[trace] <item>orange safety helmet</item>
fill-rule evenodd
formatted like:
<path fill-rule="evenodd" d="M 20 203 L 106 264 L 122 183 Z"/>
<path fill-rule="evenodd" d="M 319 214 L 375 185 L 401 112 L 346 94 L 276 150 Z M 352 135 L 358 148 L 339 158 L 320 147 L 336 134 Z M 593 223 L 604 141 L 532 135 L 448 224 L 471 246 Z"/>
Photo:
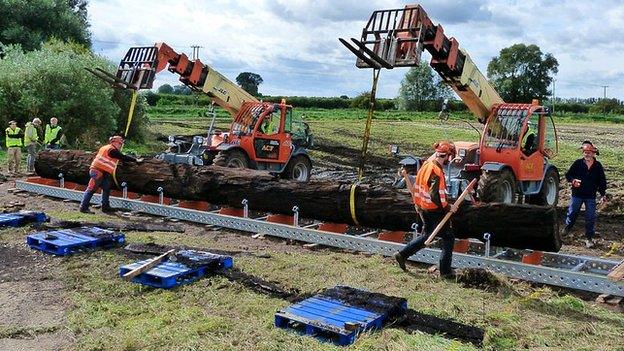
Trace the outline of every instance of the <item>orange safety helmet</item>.
<path fill-rule="evenodd" d="M 116 144 L 120 145 L 124 143 L 124 138 L 121 136 L 116 135 L 109 138 L 109 144 Z"/>
<path fill-rule="evenodd" d="M 447 141 L 439 141 L 433 145 L 434 149 L 435 149 L 436 153 L 441 154 L 447 155 L 449 154 L 453 156 L 455 155 L 455 145 Z"/>

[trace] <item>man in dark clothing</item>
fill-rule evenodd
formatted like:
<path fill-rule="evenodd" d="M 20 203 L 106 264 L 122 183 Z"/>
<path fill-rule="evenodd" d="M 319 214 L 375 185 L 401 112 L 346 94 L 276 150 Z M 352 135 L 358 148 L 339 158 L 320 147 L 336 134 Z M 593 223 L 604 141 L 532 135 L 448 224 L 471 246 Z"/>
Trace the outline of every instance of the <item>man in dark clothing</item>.
<path fill-rule="evenodd" d="M 591 142 L 587 141 L 582 144 L 583 158 L 575 161 L 565 175 L 567 180 L 572 186 L 572 195 L 565 221 L 564 235 L 567 235 L 573 227 L 580 212 L 582 205 L 585 205 L 585 225 L 586 245 L 589 249 L 594 246 L 594 237 L 595 233 L 594 229 L 596 217 L 596 192 L 600 193 L 601 197 L 600 202 L 601 203 L 607 200 L 606 193 L 606 179 L 603 167 L 599 161 L 595 158 L 597 150 Z"/>
<path fill-rule="evenodd" d="M 85 213 L 94 213 L 89 210 L 89 205 L 92 197 L 100 186 L 102 189 L 101 211 L 106 213 L 113 212 L 109 200 L 111 184 L 112 179 L 119 161 L 130 162 L 142 162 L 142 159 L 136 159 L 130 156 L 125 155 L 120 151 L 123 145 L 124 141 L 123 137 L 119 136 L 114 136 L 109 139 L 109 144 L 101 147 L 91 164 L 89 172 L 90 180 L 80 205 L 80 212 Z"/>
<path fill-rule="evenodd" d="M 418 172 L 413 186 L 408 174 L 404 172 L 406 186 L 412 195 L 417 210 L 422 218 L 424 226 L 423 233 L 394 255 L 400 267 L 405 271 L 407 270 L 405 263 L 408 258 L 426 246 L 425 242 L 450 209 L 445 193 L 446 189 L 444 167 L 454 155 L 455 151 L 454 146 L 450 143 L 444 141 L 435 144 L 435 153 L 433 157 L 425 162 Z M 454 236 L 447 223 L 439 233 L 442 240 L 442 249 L 439 266 L 441 278 L 453 277 L 454 273 L 451 267 L 454 242 Z"/>

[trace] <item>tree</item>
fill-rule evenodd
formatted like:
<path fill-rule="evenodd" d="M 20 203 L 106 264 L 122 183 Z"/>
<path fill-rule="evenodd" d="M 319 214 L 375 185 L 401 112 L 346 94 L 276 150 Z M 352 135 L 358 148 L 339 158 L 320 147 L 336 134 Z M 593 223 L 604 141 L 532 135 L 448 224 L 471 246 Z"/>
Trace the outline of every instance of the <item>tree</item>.
<path fill-rule="evenodd" d="M 624 103 L 614 98 L 612 99 L 601 99 L 589 108 L 589 112 L 592 113 L 602 114 L 607 113 L 620 114 L 624 113 Z"/>
<path fill-rule="evenodd" d="M 552 54 L 548 53 L 544 54 L 537 45 L 516 44 L 501 50 L 499 56 L 492 59 L 488 65 L 487 71 L 488 77 L 503 99 L 509 102 L 527 103 L 532 101 L 532 99 L 543 99 L 550 95 L 549 87 L 553 79 L 553 75 L 558 72 L 558 63 Z"/>
<path fill-rule="evenodd" d="M 415 110 L 419 111 L 428 110 L 435 110 L 439 104 L 439 100 L 452 96 L 450 89 L 434 76 L 434 73 L 430 66 L 424 64 L 410 69 L 401 82 L 401 86 L 399 90 L 399 108 L 407 110 Z"/>
<path fill-rule="evenodd" d="M 95 141 L 105 141 L 113 132 L 123 132 L 127 116 L 127 107 L 130 103 L 130 94 L 116 92 L 108 85 L 82 68 L 85 67 L 100 67 L 113 73 L 116 66 L 103 58 L 94 55 L 80 45 L 63 43 L 59 41 L 52 41 L 47 43 L 39 50 L 24 52 L 17 46 L 11 45 L 7 47 L 5 58 L 0 62 L 0 125 L 5 125 L 8 120 L 15 119 L 21 127 L 34 117 L 39 117 L 45 124 L 52 117 L 57 117 L 66 134 L 68 142 L 73 145 L 94 146 Z M 144 120 L 142 109 L 144 99 L 142 97 L 138 102 L 130 135 L 136 135 L 141 130 L 138 125 Z"/>
<path fill-rule="evenodd" d="M 250 94 L 254 96 L 258 96 L 259 95 L 258 91 L 258 87 L 263 81 L 262 77 L 258 74 L 249 72 L 244 72 L 239 74 L 236 78 L 237 84 Z"/>
<path fill-rule="evenodd" d="M 43 43 L 52 38 L 64 41 L 72 41 L 90 47 L 91 43 L 87 13 L 87 0 L 1 0 L 0 5 L 0 42 L 6 45 L 13 44 L 19 44 L 26 51 L 38 50 Z"/>
<path fill-rule="evenodd" d="M 157 91 L 160 94 L 172 94 L 174 89 L 173 88 L 171 85 L 167 84 L 164 84 L 160 86 Z"/>
<path fill-rule="evenodd" d="M 193 92 L 191 90 L 188 86 L 181 84 L 179 85 L 175 85 L 173 88 L 173 89 L 172 93 L 176 95 L 189 95 Z"/>

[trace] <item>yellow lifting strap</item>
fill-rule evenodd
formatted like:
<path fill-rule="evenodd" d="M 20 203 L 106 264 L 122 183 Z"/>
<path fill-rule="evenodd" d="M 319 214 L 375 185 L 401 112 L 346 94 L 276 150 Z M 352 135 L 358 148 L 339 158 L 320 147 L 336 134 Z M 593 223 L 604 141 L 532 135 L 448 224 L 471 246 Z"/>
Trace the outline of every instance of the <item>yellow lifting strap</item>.
<path fill-rule="evenodd" d="M 352 185 L 350 191 L 350 211 L 352 219 L 355 224 L 359 226 L 360 224 L 357 219 L 355 205 L 355 197 L 356 189 L 358 184 L 357 182 L 353 184 Z"/>
<path fill-rule="evenodd" d="M 137 90 L 132 89 L 132 93 L 131 104 L 129 110 L 127 122 L 124 135 L 124 138 L 127 137 L 131 123 L 133 116 L 136 104 L 137 96 L 138 95 Z"/>
<path fill-rule="evenodd" d="M 129 110 L 128 115 L 125 131 L 123 137 L 126 138 L 128 134 L 131 123 L 136 105 L 137 96 L 138 94 L 137 90 L 133 89 L 132 88 L 131 102 Z M 113 180 L 117 188 L 121 188 L 117 180 L 116 175 L 116 168 L 115 168 L 112 175 Z M 122 147 L 123 149 L 123 144 Z"/>

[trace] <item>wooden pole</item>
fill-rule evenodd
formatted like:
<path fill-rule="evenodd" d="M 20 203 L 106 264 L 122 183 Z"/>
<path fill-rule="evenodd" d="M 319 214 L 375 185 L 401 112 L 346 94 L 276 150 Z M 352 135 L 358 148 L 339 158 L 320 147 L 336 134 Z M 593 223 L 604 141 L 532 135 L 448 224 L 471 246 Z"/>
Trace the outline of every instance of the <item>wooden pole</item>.
<path fill-rule="evenodd" d="M 132 280 L 135 277 L 151 269 L 160 263 L 164 260 L 170 255 L 175 252 L 175 249 L 171 249 L 163 254 L 140 266 L 124 274 L 122 278 L 128 281 Z"/>
<path fill-rule="evenodd" d="M 456 213 L 459 207 L 465 198 L 477 183 L 477 179 L 473 179 L 466 188 L 461 194 L 452 206 L 451 209 L 445 216 L 428 238 L 425 243 L 425 245 L 429 246 L 437 235 L 442 229 L 446 223 L 451 217 L 455 213 Z"/>

